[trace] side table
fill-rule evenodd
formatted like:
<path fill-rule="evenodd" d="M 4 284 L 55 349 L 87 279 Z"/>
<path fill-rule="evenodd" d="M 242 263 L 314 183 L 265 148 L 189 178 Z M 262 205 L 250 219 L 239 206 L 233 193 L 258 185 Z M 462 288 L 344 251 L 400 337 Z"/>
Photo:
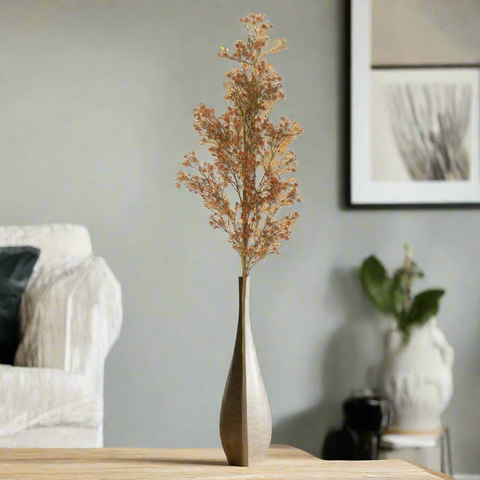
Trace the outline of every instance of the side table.
<path fill-rule="evenodd" d="M 379 459 L 401 459 L 418 463 L 434 470 L 438 470 L 453 476 L 453 471 L 451 447 L 450 434 L 448 427 L 445 427 L 437 434 L 428 435 L 424 434 L 414 434 L 400 433 L 386 434 L 382 437 L 381 446 L 379 453 Z"/>

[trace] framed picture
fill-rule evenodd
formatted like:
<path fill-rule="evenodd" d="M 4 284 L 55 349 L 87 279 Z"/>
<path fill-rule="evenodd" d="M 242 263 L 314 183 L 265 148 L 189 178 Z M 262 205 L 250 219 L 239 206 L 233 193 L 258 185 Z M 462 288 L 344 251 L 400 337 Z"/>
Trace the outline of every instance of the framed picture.
<path fill-rule="evenodd" d="M 422 0 L 351 0 L 349 16 L 350 24 L 350 153 L 348 175 L 348 205 L 353 208 L 465 207 L 480 207 L 480 27 L 480 1 Z"/>

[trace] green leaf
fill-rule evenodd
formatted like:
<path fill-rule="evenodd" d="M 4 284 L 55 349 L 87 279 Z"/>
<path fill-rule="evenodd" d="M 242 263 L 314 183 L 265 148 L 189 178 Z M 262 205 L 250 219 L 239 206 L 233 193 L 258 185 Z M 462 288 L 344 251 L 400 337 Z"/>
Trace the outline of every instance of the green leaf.
<path fill-rule="evenodd" d="M 409 317 L 409 324 L 424 325 L 434 316 L 439 312 L 439 302 L 441 298 L 445 293 L 445 290 L 437 289 L 431 289 L 420 293 L 414 297 Z"/>
<path fill-rule="evenodd" d="M 386 314 L 393 314 L 391 291 L 392 283 L 382 263 L 373 255 L 364 260 L 360 272 L 361 282 L 364 290 L 374 305 L 382 312 Z"/>

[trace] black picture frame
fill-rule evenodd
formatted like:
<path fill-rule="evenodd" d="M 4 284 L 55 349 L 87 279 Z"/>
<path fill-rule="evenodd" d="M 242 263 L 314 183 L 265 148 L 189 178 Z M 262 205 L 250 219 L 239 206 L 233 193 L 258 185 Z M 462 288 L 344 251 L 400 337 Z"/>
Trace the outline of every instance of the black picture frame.
<path fill-rule="evenodd" d="M 347 0 L 345 12 L 345 95 L 347 141 L 346 143 L 344 169 L 345 173 L 343 185 L 344 199 L 344 204 L 347 210 L 407 210 L 480 209 L 480 201 L 465 202 L 407 203 L 366 203 L 355 202 L 352 195 L 353 170 L 352 166 L 354 151 L 353 145 L 352 124 L 354 113 L 353 91 L 358 72 L 353 72 L 354 43 L 358 41 L 351 30 L 355 20 L 355 4 L 369 2 L 372 0 Z M 453 64 L 449 63 L 437 64 L 430 63 L 418 64 L 401 64 L 376 65 L 371 63 L 367 65 L 368 70 L 424 69 L 476 69 L 480 70 L 480 63 L 463 63 Z"/>

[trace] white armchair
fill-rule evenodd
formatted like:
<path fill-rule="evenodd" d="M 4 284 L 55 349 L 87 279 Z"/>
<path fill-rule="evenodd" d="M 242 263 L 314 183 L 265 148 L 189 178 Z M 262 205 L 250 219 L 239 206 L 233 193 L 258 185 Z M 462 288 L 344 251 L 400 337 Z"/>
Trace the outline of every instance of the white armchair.
<path fill-rule="evenodd" d="M 14 366 L 0 365 L 0 447 L 103 447 L 103 379 L 104 362 L 120 332 L 122 317 L 121 288 L 105 261 L 93 255 L 89 233 L 84 226 L 58 224 L 41 226 L 0 227 L 0 246 L 29 245 L 39 248 L 41 252 L 23 299 L 20 310 L 21 332 L 20 344 L 15 357 Z"/>

